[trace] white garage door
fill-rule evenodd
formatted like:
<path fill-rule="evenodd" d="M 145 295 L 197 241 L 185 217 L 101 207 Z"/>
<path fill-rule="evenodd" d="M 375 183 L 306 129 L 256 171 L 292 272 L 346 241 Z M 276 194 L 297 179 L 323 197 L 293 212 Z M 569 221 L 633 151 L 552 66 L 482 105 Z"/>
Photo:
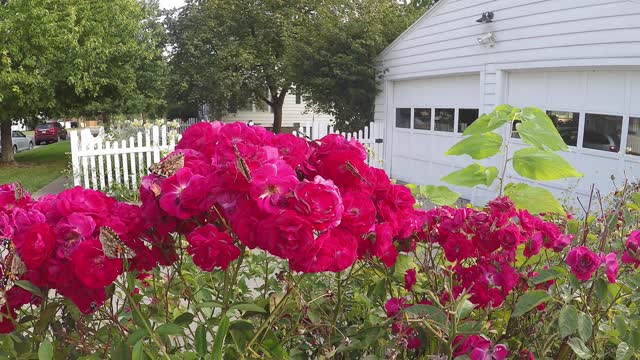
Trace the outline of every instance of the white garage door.
<path fill-rule="evenodd" d="M 571 145 L 571 151 L 562 155 L 586 176 L 578 181 L 561 181 L 549 184 L 559 194 L 568 186 L 576 189 L 577 196 L 589 194 L 591 185 L 595 184 L 603 192 L 611 191 L 614 187 L 611 181 L 612 174 L 620 184 L 626 177 L 636 182 L 640 177 L 640 71 L 629 71 L 582 70 L 578 71 L 543 71 L 515 72 L 509 73 L 506 87 L 508 103 L 517 106 L 536 106 L 547 111 L 567 144 Z"/>
<path fill-rule="evenodd" d="M 460 138 L 456 134 L 460 133 L 473 121 L 477 119 L 480 105 L 480 75 L 475 75 L 435 78 L 394 82 L 393 124 L 391 173 L 394 178 L 402 181 L 425 184 L 438 183 L 440 178 L 453 170 L 452 158 L 445 158 L 444 152 Z"/>

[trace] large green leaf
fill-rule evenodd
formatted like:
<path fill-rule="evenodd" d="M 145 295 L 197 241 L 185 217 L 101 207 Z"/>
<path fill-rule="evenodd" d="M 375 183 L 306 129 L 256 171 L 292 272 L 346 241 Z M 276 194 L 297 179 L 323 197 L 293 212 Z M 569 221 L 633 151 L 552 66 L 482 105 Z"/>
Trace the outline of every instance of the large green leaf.
<path fill-rule="evenodd" d="M 546 291 L 538 290 L 534 290 L 528 292 L 521 297 L 516 304 L 513 312 L 511 317 L 518 317 L 523 315 L 536 307 L 544 302 L 548 301 L 552 299 L 550 295 Z"/>
<path fill-rule="evenodd" d="M 517 184 L 508 184 L 505 188 L 504 192 L 506 196 L 510 198 L 518 208 L 524 209 L 534 214 L 545 213 L 556 213 L 563 214 L 564 210 L 556 198 L 548 190 L 537 187 L 532 187 L 526 184 L 521 183 Z"/>
<path fill-rule="evenodd" d="M 420 187 L 420 193 L 426 197 L 429 201 L 438 206 L 448 205 L 449 206 L 453 206 L 457 201 L 462 194 L 455 192 L 444 186 L 437 186 L 429 185 Z"/>
<path fill-rule="evenodd" d="M 558 319 L 558 325 L 561 338 L 565 338 L 573 334 L 577 331 L 578 325 L 578 312 L 575 306 L 571 305 L 565 305 L 560 312 Z"/>
<path fill-rule="evenodd" d="M 207 353 L 207 345 L 206 332 L 206 328 L 204 324 L 200 324 L 196 329 L 195 336 L 195 348 L 198 354 L 202 357 L 204 357 Z"/>
<path fill-rule="evenodd" d="M 513 116 L 516 109 L 515 109 L 509 105 L 500 105 L 490 114 L 484 114 L 480 116 L 480 118 L 475 121 L 464 131 L 463 135 L 477 135 L 484 134 L 499 128 L 505 124 L 513 120 Z"/>
<path fill-rule="evenodd" d="M 618 346 L 616 350 L 616 360 L 626 360 L 630 359 L 633 354 L 633 349 L 625 342 L 621 342 Z"/>
<path fill-rule="evenodd" d="M 557 278 L 562 275 L 566 273 L 558 267 L 553 268 L 545 269 L 539 271 L 537 276 L 533 278 L 530 278 L 531 283 L 535 285 L 543 283 L 548 281 L 557 279 Z"/>
<path fill-rule="evenodd" d="M 251 312 L 266 313 L 266 310 L 262 307 L 258 305 L 250 303 L 244 303 L 240 304 L 237 304 L 230 306 L 230 310 L 238 310 L 244 312 Z"/>
<path fill-rule="evenodd" d="M 176 324 L 172 323 L 167 323 L 161 325 L 153 331 L 159 335 L 162 336 L 170 336 L 183 335 L 184 329 L 184 328 Z"/>
<path fill-rule="evenodd" d="M 503 142 L 503 137 L 494 132 L 489 132 L 483 134 L 470 136 L 457 143 L 447 151 L 446 155 L 468 155 L 477 160 L 488 158 L 495 155 L 499 152 Z"/>
<path fill-rule="evenodd" d="M 590 316 L 582 312 L 578 312 L 578 326 L 577 331 L 578 329 L 578 334 L 583 341 L 588 342 L 592 335 L 593 329 L 593 324 Z"/>
<path fill-rule="evenodd" d="M 223 350 L 225 341 L 230 325 L 230 321 L 229 316 L 223 315 L 222 319 L 218 327 L 218 330 L 214 342 L 212 352 L 212 360 L 222 360 L 224 351 Z"/>
<path fill-rule="evenodd" d="M 582 177 L 582 174 L 578 173 L 567 161 L 557 154 L 549 150 L 544 150 L 533 147 L 529 147 L 516 152 L 513 157 L 513 167 L 517 173 L 524 177 L 535 180 L 554 180 L 575 177 Z"/>
<path fill-rule="evenodd" d="M 567 342 L 577 356 L 582 359 L 589 359 L 592 357 L 592 353 L 589 349 L 580 338 L 571 338 Z"/>
<path fill-rule="evenodd" d="M 38 359 L 41 360 L 49 360 L 53 359 L 53 351 L 54 351 L 52 343 L 48 340 L 44 340 L 40 345 L 38 351 Z"/>
<path fill-rule="evenodd" d="M 132 350 L 132 360 L 144 360 L 144 344 L 142 340 L 139 340 L 134 346 Z"/>
<path fill-rule="evenodd" d="M 473 187 L 477 185 L 481 185 L 490 186 L 497 177 L 498 175 L 498 169 L 495 167 L 485 167 L 475 163 L 461 170 L 449 174 L 441 179 L 441 180 L 454 185 L 469 187 Z"/>
<path fill-rule="evenodd" d="M 524 142 L 541 149 L 546 148 L 555 151 L 564 150 L 569 149 L 558 132 L 552 121 L 545 112 L 537 108 L 524 108 L 521 114 L 522 122 L 516 125 L 516 128 L 520 137 Z"/>

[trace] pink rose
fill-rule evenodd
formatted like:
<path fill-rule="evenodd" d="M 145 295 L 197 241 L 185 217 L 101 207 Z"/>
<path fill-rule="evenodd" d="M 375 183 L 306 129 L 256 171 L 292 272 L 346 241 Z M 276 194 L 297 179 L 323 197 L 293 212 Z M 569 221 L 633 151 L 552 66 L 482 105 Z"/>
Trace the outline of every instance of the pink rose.
<path fill-rule="evenodd" d="M 219 231 L 214 225 L 209 224 L 198 228 L 190 233 L 187 237 L 188 246 L 187 251 L 193 258 L 194 263 L 204 271 L 212 271 L 216 266 L 226 270 L 229 264 L 239 257 L 240 253 L 240 249 L 234 245 L 234 240 L 229 234 Z"/>
<path fill-rule="evenodd" d="M 570 267 L 572 273 L 580 280 L 585 281 L 589 280 L 592 275 L 601 264 L 601 258 L 585 246 L 581 246 L 571 250 L 568 254 L 567 259 L 567 263 Z"/>
<path fill-rule="evenodd" d="M 320 176 L 316 176 L 313 183 L 306 181 L 295 186 L 294 194 L 297 201 L 295 207 L 299 213 L 306 215 L 307 219 L 311 222 L 316 230 L 321 231 L 335 227 L 340 224 L 344 210 L 344 206 L 338 189 L 331 180 L 326 180 Z"/>

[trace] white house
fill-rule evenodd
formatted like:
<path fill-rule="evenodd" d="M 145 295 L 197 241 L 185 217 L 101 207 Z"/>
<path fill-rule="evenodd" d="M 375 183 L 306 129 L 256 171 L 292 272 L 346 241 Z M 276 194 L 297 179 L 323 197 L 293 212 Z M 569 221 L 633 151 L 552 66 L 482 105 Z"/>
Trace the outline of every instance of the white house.
<path fill-rule="evenodd" d="M 583 174 L 584 179 L 546 182 L 544 186 L 558 195 L 569 188 L 571 198 L 588 196 L 593 183 L 605 194 L 615 188 L 611 176 L 619 186 L 626 178 L 636 182 L 640 176 L 640 0 L 441 0 L 379 55 L 383 89 L 376 102 L 375 120 L 385 124 L 385 168 L 397 180 L 423 184 L 441 184 L 440 177 L 471 164 L 470 157 L 444 156 L 446 150 L 461 139 L 461 133 L 480 113 L 491 112 L 496 105 L 504 103 L 522 107 L 535 106 L 548 111 L 570 148 L 563 156 Z M 495 196 L 495 189 L 476 189 L 454 188 L 466 198 L 480 204 Z M 524 145 L 519 139 L 513 139 L 511 148 L 514 152 Z M 485 165 L 497 166 L 503 159 L 480 162 Z M 510 181 L 526 181 L 510 171 Z"/>
<path fill-rule="evenodd" d="M 317 122 L 325 124 L 329 123 L 332 119 L 331 115 L 310 111 L 306 111 L 306 104 L 302 96 L 294 93 L 290 93 L 286 95 L 283 106 L 283 113 L 282 128 L 290 128 L 299 123 L 308 122 Z M 254 124 L 267 127 L 271 127 L 273 123 L 273 113 L 266 104 L 252 104 L 238 110 L 234 113 L 230 113 L 222 117 L 222 121 L 229 122 L 234 122 L 238 121 L 245 122 L 253 121 Z"/>

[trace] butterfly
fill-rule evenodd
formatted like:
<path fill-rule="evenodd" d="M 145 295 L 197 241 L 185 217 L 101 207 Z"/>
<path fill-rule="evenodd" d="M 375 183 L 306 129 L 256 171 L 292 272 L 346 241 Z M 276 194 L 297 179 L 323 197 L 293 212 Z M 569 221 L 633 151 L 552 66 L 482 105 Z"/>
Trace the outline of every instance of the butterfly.
<path fill-rule="evenodd" d="M 117 259 L 132 258 L 136 255 L 134 251 L 130 248 L 124 244 L 124 243 L 118 236 L 113 229 L 107 226 L 100 227 L 100 233 L 99 238 L 102 245 L 103 251 L 106 257 L 113 259 Z"/>
<path fill-rule="evenodd" d="M 26 197 L 26 191 L 23 186 L 21 182 L 16 182 L 15 185 L 15 200 L 18 201 Z"/>
<path fill-rule="evenodd" d="M 175 175 L 177 171 L 184 167 L 184 153 L 174 153 L 166 157 L 162 162 L 154 164 L 149 167 L 149 170 L 151 173 L 161 177 L 169 177 Z"/>
<path fill-rule="evenodd" d="M 8 251 L 2 263 L 2 277 L 0 277 L 0 287 L 3 289 L 0 293 L 0 307 L 6 303 L 5 293 L 13 286 L 16 280 L 27 272 L 27 267 L 16 252 L 15 247 L 11 241 L 5 246 L 7 239 L 3 239 L 2 244 Z"/>

